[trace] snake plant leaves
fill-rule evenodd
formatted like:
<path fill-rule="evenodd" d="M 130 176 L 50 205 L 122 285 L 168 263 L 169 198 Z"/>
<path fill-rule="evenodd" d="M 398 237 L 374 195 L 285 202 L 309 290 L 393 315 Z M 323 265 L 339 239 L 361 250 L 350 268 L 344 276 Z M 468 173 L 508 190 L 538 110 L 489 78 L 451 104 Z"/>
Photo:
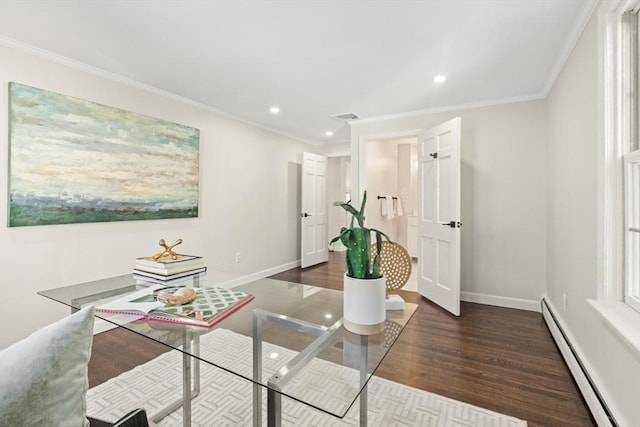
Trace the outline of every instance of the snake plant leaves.
<path fill-rule="evenodd" d="M 347 275 L 351 277 L 362 279 L 369 279 L 381 277 L 380 269 L 381 259 L 380 253 L 382 245 L 382 238 L 383 236 L 390 241 L 389 237 L 384 233 L 378 230 L 364 227 L 365 216 L 364 215 L 367 197 L 365 190 L 360 209 L 360 211 L 353 207 L 350 202 L 334 202 L 333 205 L 341 207 L 351 215 L 350 227 L 342 227 L 339 235 L 333 238 L 329 243 L 334 243 L 340 240 L 346 248 Z M 377 252 L 371 261 L 371 232 L 375 233 Z M 354 220 L 358 221 L 358 227 L 354 227 Z"/>
<path fill-rule="evenodd" d="M 332 205 L 341 207 L 346 210 L 346 211 L 352 215 L 358 217 L 359 213 L 354 207 L 350 205 L 350 202 L 334 202 Z"/>
<path fill-rule="evenodd" d="M 330 242 L 331 245 L 339 240 L 341 240 L 346 247 L 345 240 L 346 238 L 348 241 L 348 234 L 350 233 L 350 229 L 346 228 L 347 227 L 342 227 L 339 235 L 333 238 Z"/>

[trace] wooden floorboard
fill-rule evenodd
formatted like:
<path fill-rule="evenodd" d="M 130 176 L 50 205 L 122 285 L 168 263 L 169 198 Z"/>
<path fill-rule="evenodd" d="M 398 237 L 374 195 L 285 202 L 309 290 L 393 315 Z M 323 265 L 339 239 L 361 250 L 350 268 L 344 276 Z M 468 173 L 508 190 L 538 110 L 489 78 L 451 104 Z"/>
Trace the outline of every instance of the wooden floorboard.
<path fill-rule="evenodd" d="M 526 420 L 530 427 L 585 427 L 596 426 L 548 330 L 540 313 L 462 302 L 460 317 L 455 317 L 414 292 L 399 291 L 406 301 L 418 304 L 418 310 L 376 372 L 378 376 L 407 385 Z M 166 351 L 166 347 L 120 328 L 95 336 L 89 371 L 89 382 L 92 387 L 153 358 Z M 332 253 L 328 263 L 305 269 L 296 268 L 271 277 L 276 279 L 319 286 L 341 290 L 345 267 L 342 253 Z"/>

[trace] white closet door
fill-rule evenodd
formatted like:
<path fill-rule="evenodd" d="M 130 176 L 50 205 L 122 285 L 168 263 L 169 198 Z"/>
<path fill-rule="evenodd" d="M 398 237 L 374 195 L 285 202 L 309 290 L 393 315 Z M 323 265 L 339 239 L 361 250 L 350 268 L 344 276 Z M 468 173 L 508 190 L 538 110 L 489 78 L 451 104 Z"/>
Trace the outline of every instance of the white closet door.
<path fill-rule="evenodd" d="M 328 261 L 327 220 L 326 181 L 327 157 L 305 152 L 303 154 L 302 179 L 301 245 L 301 267 L 305 268 L 320 263 Z"/>

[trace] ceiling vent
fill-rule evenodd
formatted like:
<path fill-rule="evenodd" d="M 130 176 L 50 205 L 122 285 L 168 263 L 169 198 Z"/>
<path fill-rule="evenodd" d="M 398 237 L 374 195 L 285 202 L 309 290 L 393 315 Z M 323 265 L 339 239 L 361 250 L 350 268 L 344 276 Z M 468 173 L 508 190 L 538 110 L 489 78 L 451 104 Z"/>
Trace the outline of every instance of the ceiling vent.
<path fill-rule="evenodd" d="M 352 112 L 347 112 L 349 113 L 344 113 L 333 115 L 332 117 L 342 121 L 349 121 L 359 119 L 360 117 L 356 114 Z"/>

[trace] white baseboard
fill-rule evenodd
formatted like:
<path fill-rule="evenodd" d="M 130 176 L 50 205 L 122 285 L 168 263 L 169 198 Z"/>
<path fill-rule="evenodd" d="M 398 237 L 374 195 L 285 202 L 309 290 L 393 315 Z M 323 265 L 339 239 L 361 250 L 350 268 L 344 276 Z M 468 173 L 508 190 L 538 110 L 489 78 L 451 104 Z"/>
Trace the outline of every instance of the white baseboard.
<path fill-rule="evenodd" d="M 296 268 L 301 266 L 301 260 L 297 260 L 292 262 L 260 271 L 244 275 L 240 277 L 226 281 L 220 284 L 220 285 L 225 287 L 232 288 L 248 283 L 255 280 L 271 276 L 291 269 Z"/>
<path fill-rule="evenodd" d="M 93 335 L 96 335 L 100 333 L 105 332 L 112 329 L 115 329 L 117 326 L 113 324 L 102 319 L 96 318 L 95 318 L 94 322 Z"/>
<path fill-rule="evenodd" d="M 505 297 L 490 295 L 467 292 L 461 292 L 460 295 L 462 301 L 484 304 L 530 311 L 540 312 L 541 310 L 539 301 Z"/>
<path fill-rule="evenodd" d="M 557 315 L 558 312 L 548 299 L 543 298 L 541 305 L 541 309 L 545 322 L 573 377 L 580 390 L 585 401 L 594 419 L 599 427 L 611 427 L 617 425 L 600 393 L 590 377 L 587 367 L 582 361 L 585 360 L 579 349 L 574 344 L 575 340 L 572 337 L 569 331 Z"/>

